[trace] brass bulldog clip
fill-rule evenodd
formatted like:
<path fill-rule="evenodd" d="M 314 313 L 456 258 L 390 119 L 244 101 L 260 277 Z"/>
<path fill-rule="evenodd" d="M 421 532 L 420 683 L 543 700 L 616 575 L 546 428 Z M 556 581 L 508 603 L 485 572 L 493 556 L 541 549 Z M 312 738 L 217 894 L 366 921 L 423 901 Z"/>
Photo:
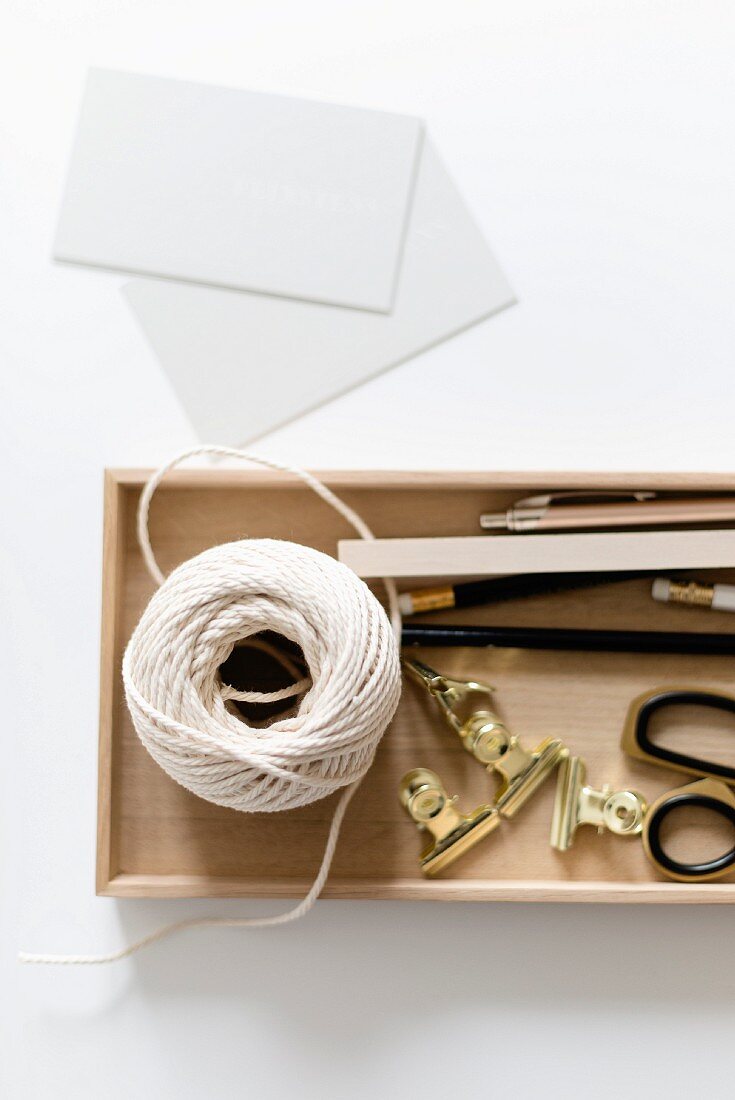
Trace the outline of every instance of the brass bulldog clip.
<path fill-rule="evenodd" d="M 503 817 L 512 818 L 520 809 L 568 752 L 562 741 L 548 737 L 532 750 L 526 750 L 515 735 L 511 734 L 491 707 L 494 689 L 481 682 L 450 679 L 418 661 L 405 659 L 404 665 L 409 675 L 426 689 L 436 702 L 447 724 L 460 738 L 466 750 L 499 779 L 494 804 Z"/>
<path fill-rule="evenodd" d="M 597 789 L 586 784 L 586 768 L 583 760 L 577 756 L 564 759 L 559 769 L 550 839 L 551 846 L 560 851 L 567 851 L 572 845 L 577 828 L 583 824 L 593 825 L 600 835 L 605 828 L 617 835 L 637 835 L 641 833 L 647 808 L 646 801 L 639 792 L 632 790 L 613 790 L 609 784 Z"/>
<path fill-rule="evenodd" d="M 447 867 L 496 828 L 500 820 L 497 810 L 489 805 L 482 805 L 465 816 L 456 807 L 456 796 L 450 798 L 439 776 L 429 769 L 419 768 L 408 772 L 401 781 L 399 795 L 401 803 L 420 829 L 429 832 L 433 839 L 420 856 L 420 865 L 426 876 L 433 876 Z"/>

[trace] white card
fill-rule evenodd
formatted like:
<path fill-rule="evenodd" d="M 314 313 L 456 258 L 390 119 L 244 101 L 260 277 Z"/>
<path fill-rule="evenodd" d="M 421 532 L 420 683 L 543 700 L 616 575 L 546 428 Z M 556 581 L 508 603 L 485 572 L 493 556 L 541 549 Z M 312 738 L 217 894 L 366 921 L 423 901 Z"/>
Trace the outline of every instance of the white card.
<path fill-rule="evenodd" d="M 56 259 L 378 311 L 389 311 L 393 304 L 423 133 L 422 122 L 411 117 L 299 99 L 105 70 L 89 71 L 54 247 Z"/>
<path fill-rule="evenodd" d="M 200 437 L 206 441 L 246 443 L 511 304 L 514 295 L 431 143 L 425 141 L 394 312 L 391 316 L 161 281 L 135 280 L 122 289 Z"/>

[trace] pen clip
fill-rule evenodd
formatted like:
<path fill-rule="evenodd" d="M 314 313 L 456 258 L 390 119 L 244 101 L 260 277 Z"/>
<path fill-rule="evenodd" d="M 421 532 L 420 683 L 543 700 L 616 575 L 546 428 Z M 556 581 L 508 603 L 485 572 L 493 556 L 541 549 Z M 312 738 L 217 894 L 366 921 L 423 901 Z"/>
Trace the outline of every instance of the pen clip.
<path fill-rule="evenodd" d="M 516 508 L 533 507 L 547 507 L 561 501 L 571 501 L 575 503 L 593 503 L 610 500 L 628 500 L 638 502 L 646 501 L 656 498 L 658 494 L 654 491 L 641 490 L 637 491 L 618 491 L 614 490 L 593 492 L 582 490 L 576 491 L 550 492 L 530 496 L 515 501 L 512 507 Z"/>

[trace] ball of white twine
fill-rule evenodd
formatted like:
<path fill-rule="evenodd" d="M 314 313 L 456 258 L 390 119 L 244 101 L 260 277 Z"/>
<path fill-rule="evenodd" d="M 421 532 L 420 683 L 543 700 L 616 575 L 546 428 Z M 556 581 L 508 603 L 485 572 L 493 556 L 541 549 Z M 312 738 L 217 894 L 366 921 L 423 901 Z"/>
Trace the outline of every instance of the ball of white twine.
<path fill-rule="evenodd" d="M 177 929 L 199 924 L 259 926 L 285 923 L 303 916 L 313 906 L 326 880 L 347 804 L 373 760 L 375 750 L 397 707 L 401 685 L 399 647 L 401 621 L 394 582 L 385 578 L 391 619 L 365 584 L 346 566 L 312 548 L 272 539 L 247 539 L 214 547 L 181 564 L 165 581 L 153 554 L 148 531 L 148 510 L 153 493 L 167 472 L 187 458 L 202 453 L 240 458 L 297 476 L 345 518 L 362 538 L 375 537 L 361 518 L 314 476 L 229 447 L 205 446 L 186 451 L 156 473 L 145 487 L 138 507 L 138 537 L 150 575 L 160 584 L 129 641 L 122 664 L 125 693 L 135 728 L 149 753 L 172 778 L 201 798 L 242 811 L 272 812 L 295 809 L 341 790 L 317 876 L 306 897 L 291 911 L 265 918 L 195 918 L 164 927 L 121 950 L 104 955 L 73 956 L 20 954 L 23 962 L 96 963 L 115 961 Z M 222 683 L 219 668 L 237 643 L 248 642 L 264 631 L 281 635 L 300 646 L 310 675 L 277 692 L 238 691 Z M 252 727 L 227 706 L 230 701 L 270 702 L 301 696 L 297 710 L 262 727 Z M 280 663 L 294 672 L 293 663 L 284 655 Z"/>
<path fill-rule="evenodd" d="M 175 781 L 206 800 L 241 811 L 264 812 L 291 810 L 327 796 L 360 780 L 372 762 L 375 750 L 398 704 L 400 676 L 396 641 L 383 608 L 364 583 L 347 567 L 314 549 L 269 539 L 254 539 L 219 545 L 182 564 L 169 576 L 151 600 L 129 642 L 122 667 L 126 697 L 136 731 L 153 758 Z M 226 705 L 231 698 L 264 699 L 256 692 L 235 692 L 223 686 L 218 669 L 237 643 L 267 630 L 299 644 L 311 679 L 265 697 L 267 701 L 305 691 L 296 713 L 262 728 L 251 727 Z"/>

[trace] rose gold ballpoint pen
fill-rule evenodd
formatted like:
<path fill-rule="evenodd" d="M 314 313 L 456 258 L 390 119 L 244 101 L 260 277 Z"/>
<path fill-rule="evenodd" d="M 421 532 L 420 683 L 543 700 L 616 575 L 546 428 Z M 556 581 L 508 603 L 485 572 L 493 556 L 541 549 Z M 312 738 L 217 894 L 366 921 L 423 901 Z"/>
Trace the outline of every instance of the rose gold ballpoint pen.
<path fill-rule="evenodd" d="M 504 530 L 517 533 L 646 526 L 734 522 L 735 518 L 735 497 L 699 497 L 681 498 L 659 497 L 654 491 L 594 493 L 587 492 L 545 493 L 518 500 L 504 512 L 480 515 L 480 526 L 487 530 Z"/>

